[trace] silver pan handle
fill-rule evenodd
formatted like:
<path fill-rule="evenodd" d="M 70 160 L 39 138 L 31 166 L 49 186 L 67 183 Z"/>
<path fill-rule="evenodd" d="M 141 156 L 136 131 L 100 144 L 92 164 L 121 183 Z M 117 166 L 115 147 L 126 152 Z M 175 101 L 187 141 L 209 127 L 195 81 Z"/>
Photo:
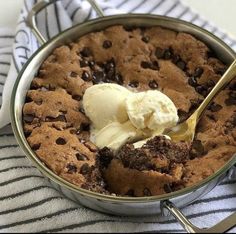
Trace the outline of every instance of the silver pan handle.
<path fill-rule="evenodd" d="M 40 43 L 43 44 L 47 42 L 47 41 L 41 33 L 38 28 L 36 24 L 36 16 L 37 14 L 48 6 L 55 3 L 60 0 L 43 0 L 38 3 L 34 5 L 28 16 L 26 20 L 27 25 L 32 29 L 32 31 Z M 87 0 L 91 5 L 98 15 L 99 17 L 103 17 L 105 16 L 102 10 L 96 2 L 95 0 Z"/>
<path fill-rule="evenodd" d="M 162 208 L 166 208 L 179 222 L 187 232 L 192 233 L 223 233 L 229 230 L 235 226 L 236 226 L 236 212 L 226 218 L 214 226 L 210 228 L 199 228 L 192 224 L 176 206 L 175 208 L 175 205 L 169 201 L 165 201 L 162 205 Z"/>

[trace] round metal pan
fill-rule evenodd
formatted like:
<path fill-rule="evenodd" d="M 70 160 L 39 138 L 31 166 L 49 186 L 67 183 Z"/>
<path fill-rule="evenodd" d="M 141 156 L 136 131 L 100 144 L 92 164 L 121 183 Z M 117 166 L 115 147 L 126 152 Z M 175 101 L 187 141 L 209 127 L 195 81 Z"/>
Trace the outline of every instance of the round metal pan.
<path fill-rule="evenodd" d="M 16 138 L 20 146 L 26 155 L 41 172 L 51 183 L 55 188 L 71 199 L 83 205 L 101 212 L 119 215 L 151 215 L 163 213 L 167 210 L 171 212 L 180 222 L 185 229 L 189 232 L 223 232 L 236 224 L 236 214 L 232 215 L 217 225 L 209 229 L 200 229 L 191 224 L 176 207 L 180 208 L 189 204 L 210 191 L 224 178 L 236 162 L 236 154 L 216 173 L 195 185 L 172 193 L 159 196 L 143 197 L 134 198 L 132 197 L 118 197 L 105 195 L 85 190 L 74 185 L 56 175 L 41 162 L 30 147 L 24 135 L 22 119 L 22 110 L 27 92 L 33 79 L 37 73 L 39 68 L 45 59 L 50 55 L 53 50 L 59 46 L 76 40 L 82 36 L 88 33 L 102 30 L 113 25 L 136 26 L 159 26 L 177 31 L 186 32 L 191 34 L 208 45 L 224 63 L 229 65 L 236 57 L 234 51 L 218 38 L 207 31 L 190 23 L 177 19 L 167 17 L 145 14 L 124 14 L 97 18 L 75 26 L 61 33 L 47 42 L 40 33 L 35 24 L 35 15 L 50 4 L 54 3 L 58 0 L 50 0 L 52 1 L 43 0 L 35 6 L 29 15 L 28 19 L 28 23 L 40 42 L 44 43 L 29 60 L 25 65 L 18 77 L 13 90 L 11 101 L 11 121 Z M 101 10 L 93 0 L 89 1 L 100 16 L 104 16 Z"/>

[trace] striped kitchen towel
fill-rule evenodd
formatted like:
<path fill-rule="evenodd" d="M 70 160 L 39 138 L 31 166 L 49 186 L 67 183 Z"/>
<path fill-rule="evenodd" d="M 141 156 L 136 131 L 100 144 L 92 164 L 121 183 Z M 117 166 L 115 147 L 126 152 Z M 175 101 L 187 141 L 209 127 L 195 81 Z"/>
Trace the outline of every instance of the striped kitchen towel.
<path fill-rule="evenodd" d="M 118 217 L 99 213 L 83 207 L 67 199 L 50 186 L 48 182 L 26 158 L 18 146 L 11 129 L 9 114 L 9 102 L 13 84 L 19 71 L 39 45 L 35 38 L 25 24 L 25 19 L 29 11 L 37 1 L 33 0 L 25 0 L 20 16 L 16 33 L 9 29 L 0 29 L 0 102 L 1 106 L 0 115 L 0 232 L 100 232 L 104 233 L 113 232 L 183 232 L 182 228 L 173 217 L 154 216 L 150 217 Z M 116 13 L 129 12 L 137 12 L 166 15 L 186 20 L 205 28 L 219 37 L 236 50 L 236 41 L 195 12 L 177 0 L 106 0 L 98 0 L 99 3 L 107 15 Z M 209 227 L 236 211 L 236 174 L 234 170 L 231 175 L 210 193 L 182 210 L 192 222 L 201 227 Z M 51 6 L 37 17 L 38 26 L 45 36 L 49 38 L 76 23 L 85 21 L 96 16 L 86 0 L 64 0 Z"/>

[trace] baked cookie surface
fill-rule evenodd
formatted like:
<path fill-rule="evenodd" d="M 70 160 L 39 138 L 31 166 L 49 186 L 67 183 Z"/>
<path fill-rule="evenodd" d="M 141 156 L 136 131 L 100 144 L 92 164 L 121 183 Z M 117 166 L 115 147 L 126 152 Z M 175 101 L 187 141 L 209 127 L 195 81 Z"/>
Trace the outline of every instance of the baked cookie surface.
<path fill-rule="evenodd" d="M 90 121 L 85 115 L 82 104 L 83 97 L 85 90 L 95 84 L 102 83 L 115 83 L 123 86 L 134 92 L 150 90 L 159 90 L 171 98 L 178 110 L 180 121 L 187 119 L 215 85 L 226 69 L 225 65 L 218 59 L 206 45 L 189 34 L 170 30 L 159 27 L 128 29 L 118 25 L 99 32 L 90 33 L 82 37 L 76 42 L 56 48 L 41 66 L 37 75 L 33 80 L 24 105 L 23 112 L 24 131 L 30 145 L 42 162 L 55 173 L 70 182 L 80 187 L 104 194 L 114 193 L 127 196 L 148 196 L 166 193 L 195 184 L 216 172 L 229 160 L 236 151 L 236 83 L 235 79 L 218 95 L 203 116 L 199 123 L 195 139 L 187 154 L 184 143 L 177 146 L 173 143 L 164 141 L 168 150 L 161 152 L 153 146 L 164 143 L 162 138 L 150 140 L 144 148 L 135 150 L 135 154 L 142 155 L 139 159 L 130 157 L 134 152 L 132 145 L 125 145 L 116 156 L 107 151 L 99 149 L 90 141 Z M 160 167 L 146 167 L 142 162 L 142 157 L 149 160 Z M 136 181 L 125 183 L 130 177 L 137 177 Z M 170 149 L 175 157 L 170 158 Z M 117 174 L 121 179 L 117 181 Z M 177 159 L 176 155 L 182 155 Z"/>

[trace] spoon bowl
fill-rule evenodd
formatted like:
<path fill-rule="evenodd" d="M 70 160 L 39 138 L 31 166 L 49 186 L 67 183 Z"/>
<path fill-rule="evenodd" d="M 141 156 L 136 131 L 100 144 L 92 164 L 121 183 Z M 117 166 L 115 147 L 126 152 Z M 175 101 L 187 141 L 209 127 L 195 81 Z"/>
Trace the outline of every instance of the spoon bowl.
<path fill-rule="evenodd" d="M 185 121 L 181 123 L 174 127 L 166 133 L 173 141 L 177 142 L 181 141 L 192 142 L 194 138 L 196 125 L 197 125 L 197 119 L 193 117 L 196 117 L 194 116 L 190 116 L 193 118 L 189 118 Z"/>
<path fill-rule="evenodd" d="M 173 141 L 183 141 L 192 142 L 194 138 L 196 130 L 196 127 L 202 115 L 212 101 L 219 92 L 236 77 L 236 60 L 234 60 L 234 61 L 227 70 L 221 78 L 200 105 L 194 113 L 185 121 L 170 129 L 165 134 L 169 136 Z"/>

